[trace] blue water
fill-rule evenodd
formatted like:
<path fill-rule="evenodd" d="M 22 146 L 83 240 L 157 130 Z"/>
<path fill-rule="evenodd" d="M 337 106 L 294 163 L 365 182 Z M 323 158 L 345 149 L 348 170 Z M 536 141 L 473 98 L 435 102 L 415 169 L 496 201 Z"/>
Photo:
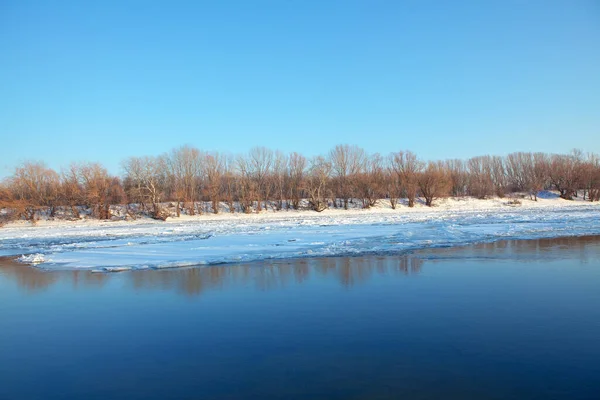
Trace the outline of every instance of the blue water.
<path fill-rule="evenodd" d="M 465 399 L 598 399 L 600 388 L 600 236 L 546 240 L 510 241 L 417 252 L 407 256 L 379 256 L 291 260 L 172 270 L 152 270 L 107 274 L 73 271 L 46 272 L 21 265 L 0 266 L 0 399 L 271 399 Z"/>

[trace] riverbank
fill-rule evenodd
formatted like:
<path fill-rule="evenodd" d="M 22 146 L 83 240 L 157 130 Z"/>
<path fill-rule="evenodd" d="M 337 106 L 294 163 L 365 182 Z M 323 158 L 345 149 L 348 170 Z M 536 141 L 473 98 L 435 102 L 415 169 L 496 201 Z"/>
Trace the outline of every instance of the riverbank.
<path fill-rule="evenodd" d="M 33 223 L 23 220 L 10 222 L 0 228 L 0 240 L 2 231 L 26 228 L 100 226 L 125 226 L 155 224 L 161 225 L 176 224 L 187 222 L 210 222 L 214 221 L 229 222 L 245 221 L 252 222 L 262 222 L 266 221 L 331 218 L 335 217 L 344 218 L 353 218 L 363 216 L 413 215 L 426 217 L 451 212 L 479 211 L 486 212 L 496 210 L 500 211 L 509 210 L 569 209 L 579 207 L 597 207 L 600 211 L 600 202 L 593 202 L 585 201 L 580 197 L 573 200 L 567 200 L 560 198 L 556 192 L 541 192 L 536 202 L 527 196 L 516 198 L 500 198 L 478 199 L 470 197 L 447 198 L 436 200 L 433 207 L 427 207 L 419 198 L 414 207 L 408 207 L 406 199 L 401 200 L 394 210 L 387 199 L 381 200 L 373 207 L 366 209 L 362 208 L 358 200 L 350 204 L 348 210 L 329 208 L 319 213 L 308 209 L 292 210 L 285 209 L 277 211 L 273 208 L 248 214 L 239 212 L 231 213 L 222 211 L 218 214 L 208 213 L 199 214 L 192 216 L 183 214 L 179 217 L 169 217 L 165 221 L 157 220 L 147 217 L 126 220 L 118 219 L 108 221 L 85 217 L 76 220 L 55 218 L 56 219 L 43 218 Z"/>
<path fill-rule="evenodd" d="M 16 256 L 22 262 L 46 269 L 87 269 L 106 272 L 133 269 L 173 268 L 278 259 L 329 257 L 333 256 L 379 254 L 394 254 L 430 247 L 453 247 L 467 244 L 512 239 L 532 239 L 600 234 L 600 208 L 599 203 L 569 202 L 554 199 L 544 202 L 524 202 L 521 207 L 513 207 L 490 201 L 480 201 L 465 200 L 461 209 L 450 204 L 438 207 L 395 210 L 335 211 L 320 214 L 303 212 L 266 214 L 218 219 L 198 217 L 164 223 L 119 223 L 55 225 L 32 227 L 11 227 L 0 230 L 0 256 Z"/>

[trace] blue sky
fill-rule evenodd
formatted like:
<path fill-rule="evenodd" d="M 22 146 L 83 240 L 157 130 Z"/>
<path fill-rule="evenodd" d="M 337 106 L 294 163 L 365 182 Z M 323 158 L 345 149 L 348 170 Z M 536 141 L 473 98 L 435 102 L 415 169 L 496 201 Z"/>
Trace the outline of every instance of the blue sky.
<path fill-rule="evenodd" d="M 513 151 L 565 152 L 575 147 L 600 153 L 600 4 L 596 1 L 299 1 L 78 1 L 52 1 L 0 0 L 0 177 L 8 175 L 23 160 L 42 160 L 55 169 L 74 161 L 99 161 L 118 174 L 120 160 L 131 155 L 156 155 L 187 143 L 203 149 L 239 153 L 258 145 L 312 155 L 325 152 L 338 143 L 356 144 L 373 153 L 410 149 L 425 159 L 462 158 L 484 154 L 506 154 Z"/>

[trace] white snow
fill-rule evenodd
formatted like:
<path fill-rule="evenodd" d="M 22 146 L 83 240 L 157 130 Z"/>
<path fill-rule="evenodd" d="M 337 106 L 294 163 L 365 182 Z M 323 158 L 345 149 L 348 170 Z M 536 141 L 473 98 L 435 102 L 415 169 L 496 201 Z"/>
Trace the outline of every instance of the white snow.
<path fill-rule="evenodd" d="M 433 208 L 418 206 L 412 209 L 402 205 L 395 211 L 384 203 L 378 208 L 366 210 L 327 210 L 322 213 L 307 211 L 285 211 L 246 215 L 240 214 L 205 215 L 162 221 L 144 220 L 111 222 L 87 221 L 40 221 L 37 227 L 19 223 L 0 228 L 0 256 L 20 256 L 19 261 L 46 269 L 75 269 L 80 268 L 108 271 L 121 271 L 129 269 L 166 268 L 261 260 L 265 259 L 347 255 L 399 253 L 419 248 L 449 246 L 506 239 L 527 239 L 581 235 L 600 235 L 600 204 L 580 201 L 573 202 L 555 198 L 541 199 L 537 202 L 524 199 L 520 206 L 509 206 L 507 199 L 478 200 L 466 198 L 442 200 Z"/>
<path fill-rule="evenodd" d="M 19 262 L 26 263 L 31 265 L 35 265 L 43 263 L 48 261 L 44 255 L 45 254 L 35 253 L 33 254 L 23 255 L 17 259 Z"/>

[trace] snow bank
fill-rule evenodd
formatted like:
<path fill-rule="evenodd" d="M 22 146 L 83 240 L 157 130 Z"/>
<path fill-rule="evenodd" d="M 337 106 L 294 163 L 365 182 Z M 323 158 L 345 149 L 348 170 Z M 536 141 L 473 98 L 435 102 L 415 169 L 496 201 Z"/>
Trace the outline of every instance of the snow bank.
<path fill-rule="evenodd" d="M 400 253 L 419 248 L 449 246 L 506 239 L 529 239 L 551 237 L 600 234 L 600 205 L 552 198 L 538 201 L 522 200 L 519 206 L 509 207 L 507 199 L 482 200 L 468 199 L 448 199 L 440 202 L 438 207 L 431 208 L 419 206 L 413 209 L 402 207 L 394 211 L 384 204 L 378 208 L 367 210 L 328 210 L 322 213 L 303 211 L 285 211 L 246 215 L 206 215 L 161 221 L 101 222 L 95 221 L 73 222 L 45 222 L 35 227 L 18 224 L 0 229 L 0 256 L 22 256 L 19 261 L 46 269 L 72 269 L 81 268 L 106 271 L 121 271 L 131 269 L 166 268 L 286 258 Z"/>

